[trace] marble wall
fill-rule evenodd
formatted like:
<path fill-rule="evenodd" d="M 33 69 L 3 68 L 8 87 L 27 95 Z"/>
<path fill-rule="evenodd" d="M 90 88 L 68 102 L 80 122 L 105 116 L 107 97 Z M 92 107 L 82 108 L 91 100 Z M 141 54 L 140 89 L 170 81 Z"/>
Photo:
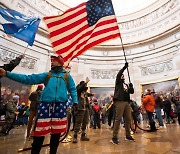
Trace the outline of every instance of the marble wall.
<path fill-rule="evenodd" d="M 135 88 L 135 94 L 131 96 L 140 103 L 141 88 L 139 87 L 143 84 L 171 79 L 172 78 L 179 77 L 180 71 L 180 20 L 179 22 L 180 14 L 180 5 L 179 0 L 159 0 L 151 6 L 133 14 L 117 18 L 118 20 L 124 45 L 126 57 L 129 64 L 129 69 L 130 79 Z M 85 80 L 86 76 L 90 78 L 89 87 L 114 87 L 115 79 L 117 73 L 124 65 L 124 55 L 121 44 L 119 39 L 109 41 L 86 52 L 83 55 L 76 58 L 70 63 L 69 69 L 77 85 L 81 80 Z M 42 20 L 33 46 L 27 48 L 27 43 L 26 43 L 4 33 L 2 27 L 0 27 L 0 65 L 5 63 L 17 56 L 25 52 L 26 56 L 19 66 L 13 72 L 29 74 L 44 72 L 50 69 L 49 55 L 54 53 L 49 40 L 47 30 L 45 25 Z M 3 2 L 0 2 L 1 5 L 14 9 L 27 15 L 35 15 L 41 17 L 48 15 L 60 14 L 69 8 L 56 0 L 51 1 L 39 0 L 28 1 L 14 0 L 7 0 Z M 129 82 L 127 71 L 125 71 L 126 82 Z"/>

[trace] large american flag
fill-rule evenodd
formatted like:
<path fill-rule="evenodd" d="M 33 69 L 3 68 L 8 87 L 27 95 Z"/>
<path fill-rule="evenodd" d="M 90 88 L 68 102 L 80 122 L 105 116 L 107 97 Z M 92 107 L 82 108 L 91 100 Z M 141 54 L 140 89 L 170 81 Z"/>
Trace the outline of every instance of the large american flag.
<path fill-rule="evenodd" d="M 54 51 L 58 54 L 63 56 L 65 62 L 65 66 L 68 66 L 70 61 L 74 58 L 82 54 L 86 51 L 94 46 L 103 42 L 120 36 L 119 30 L 111 0 L 89 0 L 89 1 L 81 4 L 74 8 L 71 8 L 61 15 L 56 16 L 44 17 L 44 20 L 47 25 L 51 40 Z"/>

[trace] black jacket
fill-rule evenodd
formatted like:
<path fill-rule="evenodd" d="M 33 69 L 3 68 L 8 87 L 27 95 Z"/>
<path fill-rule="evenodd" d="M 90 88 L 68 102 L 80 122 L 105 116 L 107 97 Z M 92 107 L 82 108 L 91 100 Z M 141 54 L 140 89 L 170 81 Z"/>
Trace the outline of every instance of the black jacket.
<path fill-rule="evenodd" d="M 30 110 L 35 111 L 37 111 L 40 98 L 41 92 L 37 90 L 33 92 L 32 92 L 29 97 L 29 99 L 31 102 L 30 106 Z"/>
<path fill-rule="evenodd" d="M 89 110 L 90 106 L 89 102 L 88 97 L 93 96 L 93 94 L 87 92 L 87 84 L 85 83 L 81 84 L 80 83 L 77 87 L 78 101 L 78 105 L 77 106 L 79 110 L 86 110 L 88 108 Z"/>
<path fill-rule="evenodd" d="M 116 78 L 115 87 L 114 96 L 113 101 L 128 101 L 129 103 L 130 99 L 130 94 L 133 94 L 134 93 L 134 89 L 133 86 L 130 86 L 122 82 L 124 81 L 120 79 L 122 78 L 121 77 L 124 71 L 127 67 L 125 65 L 118 73 Z M 124 89 L 124 85 L 128 86 L 127 87 L 127 90 Z"/>

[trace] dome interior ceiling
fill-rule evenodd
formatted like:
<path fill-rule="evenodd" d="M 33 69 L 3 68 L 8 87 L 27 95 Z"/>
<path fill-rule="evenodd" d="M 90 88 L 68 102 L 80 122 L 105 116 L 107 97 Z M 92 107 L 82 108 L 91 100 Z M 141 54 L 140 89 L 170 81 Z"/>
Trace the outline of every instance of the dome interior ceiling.
<path fill-rule="evenodd" d="M 115 13 L 116 11 L 116 16 L 121 16 L 133 13 L 134 12 L 138 11 L 150 5 L 156 1 L 158 0 L 137 0 L 139 1 L 131 0 L 112 0 L 112 2 L 114 7 Z M 63 0 L 59 0 L 63 3 L 70 7 L 74 7 L 81 3 L 88 1 L 86 0 L 69 0 L 65 1 Z"/>

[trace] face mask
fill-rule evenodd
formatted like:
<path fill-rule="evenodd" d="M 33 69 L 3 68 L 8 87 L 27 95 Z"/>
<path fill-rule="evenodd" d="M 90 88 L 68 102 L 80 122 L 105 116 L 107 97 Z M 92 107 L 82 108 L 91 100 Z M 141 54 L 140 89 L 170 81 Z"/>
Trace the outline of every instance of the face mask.
<path fill-rule="evenodd" d="M 64 69 L 63 68 L 62 66 L 57 66 L 50 68 L 56 73 L 60 72 Z"/>

